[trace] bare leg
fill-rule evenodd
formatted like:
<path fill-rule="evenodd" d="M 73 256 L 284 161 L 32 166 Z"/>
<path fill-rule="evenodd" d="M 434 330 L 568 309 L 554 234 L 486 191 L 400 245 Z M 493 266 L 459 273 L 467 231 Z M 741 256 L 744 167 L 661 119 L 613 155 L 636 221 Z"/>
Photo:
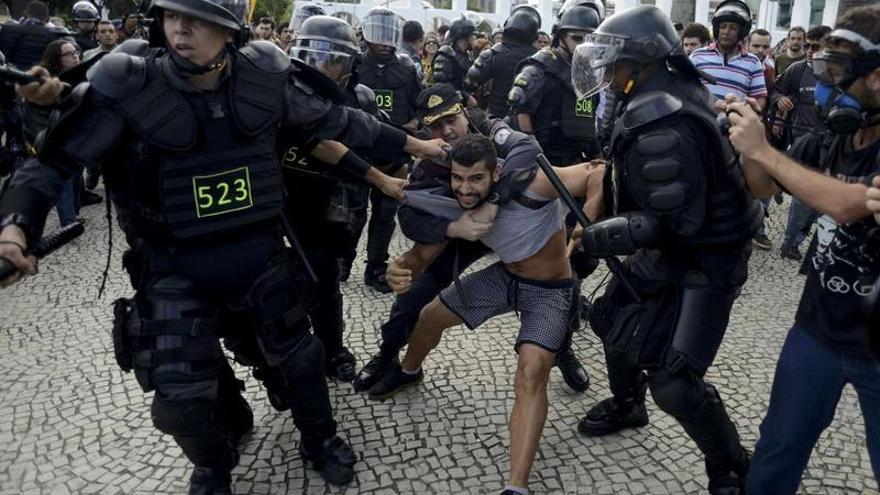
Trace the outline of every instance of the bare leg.
<path fill-rule="evenodd" d="M 439 344 L 443 331 L 448 328 L 462 323 L 461 319 L 447 308 L 439 299 L 439 297 L 435 297 L 429 304 L 424 307 L 420 313 L 418 322 L 409 340 L 406 354 L 402 363 L 402 368 L 407 371 L 414 371 L 419 368 L 429 353 Z"/>
<path fill-rule="evenodd" d="M 550 371 L 555 362 L 556 354 L 535 345 L 524 343 L 519 350 L 519 358 L 515 378 L 515 402 L 509 421 L 510 445 L 510 472 L 509 485 L 526 488 L 548 410 L 548 402 L 546 392 Z"/>

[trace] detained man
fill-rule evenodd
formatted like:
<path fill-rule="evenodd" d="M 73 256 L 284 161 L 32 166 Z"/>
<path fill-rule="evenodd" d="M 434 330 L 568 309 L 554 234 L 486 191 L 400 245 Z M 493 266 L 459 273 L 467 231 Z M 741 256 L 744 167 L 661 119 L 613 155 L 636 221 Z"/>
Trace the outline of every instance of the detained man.
<path fill-rule="evenodd" d="M 471 214 L 475 221 L 493 224 L 481 240 L 501 257 L 500 262 L 465 277 L 445 289 L 422 310 L 403 361 L 384 376 L 370 391 L 372 398 L 386 398 L 423 380 L 422 364 L 432 349 L 438 345 L 444 330 L 463 323 L 472 331 L 491 317 L 517 311 L 522 324 L 514 348 L 518 354 L 518 365 L 515 375 L 515 402 L 509 423 L 511 447 L 509 481 L 504 493 L 526 494 L 528 480 L 548 408 L 546 392 L 550 371 L 568 334 L 570 319 L 578 316 L 572 292 L 578 290 L 566 252 L 565 210 L 549 180 L 531 160 L 531 180 L 522 192 L 497 208 L 477 209 L 484 205 L 502 174 L 492 139 L 479 135 L 468 135 L 457 142 L 451 153 L 451 179 L 448 185 L 407 191 L 406 204 L 449 219 Z M 604 167 L 590 162 L 556 170 L 574 196 L 589 197 L 584 209 L 591 214 L 598 213 Z M 396 293 L 405 292 L 414 278 L 446 245 L 441 244 L 418 244 L 396 261 L 389 271 L 389 280 Z"/>

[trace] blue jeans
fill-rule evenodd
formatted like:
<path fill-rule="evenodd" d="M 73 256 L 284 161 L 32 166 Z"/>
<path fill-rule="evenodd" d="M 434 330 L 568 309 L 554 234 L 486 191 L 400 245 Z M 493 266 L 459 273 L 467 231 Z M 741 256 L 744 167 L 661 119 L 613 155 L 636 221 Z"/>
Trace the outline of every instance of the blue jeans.
<path fill-rule="evenodd" d="M 67 180 L 62 187 L 62 191 L 57 203 L 56 208 L 59 218 L 59 222 L 62 227 L 75 222 L 80 209 L 80 193 L 82 185 L 82 180 L 81 175 L 77 175 Z"/>
<path fill-rule="evenodd" d="M 803 329 L 795 325 L 787 336 L 777 366 L 767 415 L 761 425 L 759 438 L 748 476 L 748 494 L 753 495 L 771 494 L 776 495 L 794 494 L 813 449 L 820 435 L 832 422 L 844 385 L 852 384 L 857 393 L 865 424 L 868 450 L 875 478 L 880 481 L 880 364 L 869 359 L 844 355 L 821 343 Z"/>
<path fill-rule="evenodd" d="M 806 237 L 809 232 L 811 226 L 817 217 L 817 213 L 804 203 L 793 196 L 790 205 L 786 227 L 784 234 L 783 247 L 785 247 L 797 249 Z"/>

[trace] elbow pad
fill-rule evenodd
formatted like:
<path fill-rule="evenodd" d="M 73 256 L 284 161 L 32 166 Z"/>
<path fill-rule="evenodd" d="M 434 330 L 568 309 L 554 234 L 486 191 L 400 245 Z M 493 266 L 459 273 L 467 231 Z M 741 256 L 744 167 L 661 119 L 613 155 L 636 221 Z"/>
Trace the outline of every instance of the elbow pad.
<path fill-rule="evenodd" d="M 584 249 L 590 256 L 599 257 L 607 257 L 619 255 L 630 255 L 640 248 L 649 248 L 657 245 L 661 237 L 661 229 L 660 222 L 655 218 L 643 212 L 633 212 L 609 218 L 593 224 L 584 229 L 582 241 Z"/>
<path fill-rule="evenodd" d="M 530 168 L 519 171 L 516 171 L 502 176 L 499 181 L 495 185 L 487 200 L 488 202 L 499 205 L 502 205 L 519 196 L 531 183 L 537 173 L 537 168 Z"/>

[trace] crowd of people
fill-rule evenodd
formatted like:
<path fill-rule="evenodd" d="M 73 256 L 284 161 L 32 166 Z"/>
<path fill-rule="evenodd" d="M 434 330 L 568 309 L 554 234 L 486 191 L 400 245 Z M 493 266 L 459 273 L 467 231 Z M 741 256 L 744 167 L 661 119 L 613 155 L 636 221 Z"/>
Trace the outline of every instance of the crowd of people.
<path fill-rule="evenodd" d="M 525 495 L 547 413 L 547 383 L 554 366 L 575 393 L 587 390 L 590 380 L 570 342 L 585 320 L 602 341 L 611 395 L 588 409 L 577 431 L 593 438 L 649 424 L 645 393 L 678 422 L 704 456 L 710 494 L 717 495 L 794 493 L 819 435 L 831 423 L 843 386 L 852 384 L 859 396 L 874 475 L 880 481 L 880 369 L 877 360 L 880 307 L 880 6 L 858 7 L 842 14 L 836 26 L 793 27 L 776 47 L 769 31 L 752 28 L 752 14 L 743 0 L 722 0 L 708 26 L 675 24 L 656 6 L 639 6 L 607 16 L 601 0 L 566 0 L 547 34 L 536 8 L 516 5 L 501 29 L 484 33 L 465 15 L 432 33 L 386 8 L 373 8 L 356 28 L 314 4 L 299 5 L 287 25 L 265 16 L 252 21 L 247 0 L 154 0 L 147 11 L 104 21 L 88 0 L 74 4 L 70 33 L 40 0 L 33 0 L 21 21 L 0 26 L 0 48 L 6 60 L 39 80 L 2 88 L 4 185 L 0 197 L 0 255 L 18 270 L 2 286 L 37 272 L 28 248 L 41 239 L 49 209 L 56 206 L 61 226 L 81 221 L 78 210 L 101 181 L 129 247 L 122 260 L 135 293 L 113 302 L 113 348 L 118 365 L 152 395 L 151 416 L 156 429 L 171 435 L 194 466 L 190 494 L 228 494 L 242 436 L 253 427 L 253 415 L 223 350 L 251 369 L 277 411 L 290 411 L 300 435 L 300 454 L 330 483 L 345 485 L 355 477 L 356 455 L 337 431 L 326 380 L 346 381 L 373 400 L 384 400 L 427 379 L 422 365 L 450 327 L 476 328 L 494 316 L 516 311 L 521 324 L 513 347 L 518 356 L 509 428 L 510 466 L 502 494 Z M 773 249 L 764 224 L 774 199 L 781 204 L 791 195 L 781 258 L 803 261 L 804 293 L 783 347 L 757 446 L 744 446 L 718 390 L 705 379 L 727 330 L 732 307 L 747 281 L 752 248 Z M 365 285 L 396 296 L 376 350 L 360 370 L 345 342 L 343 283 L 349 279 L 363 229 L 367 229 Z M 603 259 L 611 272 L 603 294 L 592 301 L 579 289 Z M 397 224 L 413 246 L 404 253 L 388 253 Z M 463 277 L 461 272 L 492 252 L 500 261 Z"/>

